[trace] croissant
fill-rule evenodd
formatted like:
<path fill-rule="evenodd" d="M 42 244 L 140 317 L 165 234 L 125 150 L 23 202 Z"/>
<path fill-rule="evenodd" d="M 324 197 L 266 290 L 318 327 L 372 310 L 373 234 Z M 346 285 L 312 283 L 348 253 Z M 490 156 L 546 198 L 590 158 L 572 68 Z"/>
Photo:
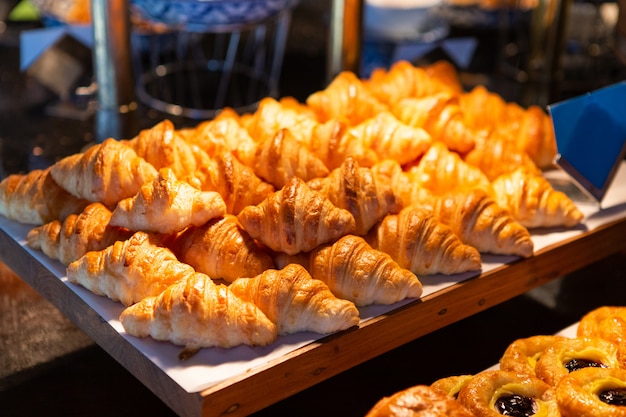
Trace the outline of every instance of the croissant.
<path fill-rule="evenodd" d="M 83 286 L 95 294 L 107 297 L 128 306 L 138 302 L 147 297 L 155 296 L 163 292 L 166 288 L 179 280 L 192 275 L 195 271 L 191 266 L 179 261 L 171 250 L 163 247 L 162 236 L 143 232 L 136 232 L 126 241 L 117 241 L 103 250 L 87 252 L 81 257 L 67 266 L 67 277 L 69 282 Z"/>
<path fill-rule="evenodd" d="M 148 129 L 141 130 L 135 138 L 130 140 L 121 142 L 131 147 L 136 152 L 138 156 L 144 159 L 158 170 L 162 168 L 170 168 L 178 178 L 184 178 L 193 175 L 197 168 L 198 164 L 196 152 L 191 145 L 184 140 L 176 130 L 172 122 L 166 119 Z"/>
<path fill-rule="evenodd" d="M 229 348 L 240 345 L 264 346 L 273 342 L 277 336 L 276 326 L 252 303 L 244 301 L 234 295 L 226 285 L 214 283 L 209 277 L 201 273 L 197 272 L 170 286 L 157 296 L 147 298 L 123 310 L 119 318 L 126 333 L 136 337 L 151 337 L 156 340 L 167 341 L 190 350 L 209 347 Z"/>
<path fill-rule="evenodd" d="M 388 111 L 384 111 L 351 128 L 348 133 L 366 142 L 371 149 L 375 151 L 379 159 L 392 159 L 397 161 L 402 165 L 412 162 L 422 156 L 429 147 L 432 141 L 431 137 L 423 128 L 409 126 L 401 122 L 393 115 Z"/>
<path fill-rule="evenodd" d="M 317 116 L 318 121 L 323 123 L 333 119 L 340 120 L 350 125 L 356 125 L 371 117 L 387 109 L 386 105 L 379 101 L 353 72 L 347 71 L 343 71 L 336 75 L 325 89 L 313 93 L 307 97 L 306 104 L 314 111 Z"/>
<path fill-rule="evenodd" d="M 154 181 L 144 184 L 135 196 L 121 200 L 113 210 L 110 224 L 136 231 L 140 230 L 165 234 L 171 234 L 182 230 L 189 226 L 200 226 L 213 218 L 221 216 L 226 213 L 226 205 L 219 193 L 214 191 L 201 191 L 193 187 L 186 182 L 178 180 L 171 168 L 162 168 L 159 172 L 159 176 Z"/>
<path fill-rule="evenodd" d="M 480 187 L 489 191 L 491 190 L 491 183 L 487 177 L 480 169 L 465 162 L 458 153 L 451 151 L 441 142 L 434 142 L 417 164 L 409 168 L 406 172 L 410 179 L 416 186 L 425 188 L 437 194 L 442 194 L 456 189 Z"/>
<path fill-rule="evenodd" d="M 341 167 L 332 171 L 329 176 L 308 181 L 309 188 L 320 192 L 330 200 L 337 207 L 348 210 L 354 217 L 356 227 L 353 234 L 364 235 L 379 221 L 387 214 L 399 212 L 402 206 L 402 201 L 389 184 L 378 180 L 376 175 L 371 169 L 359 166 L 351 157 L 344 161 Z"/>
<path fill-rule="evenodd" d="M 446 93 L 438 93 L 433 95 L 422 97 L 411 97 L 400 100 L 391 106 L 392 113 L 403 123 L 416 128 L 422 128 L 431 135 L 432 139 L 443 142 L 449 149 L 463 155 L 474 149 L 476 139 L 483 133 L 468 127 L 464 120 L 464 116 L 458 103 L 457 96 Z"/>
<path fill-rule="evenodd" d="M 375 174 L 378 180 L 386 183 L 391 186 L 395 193 L 400 199 L 402 203 L 402 207 L 408 206 L 413 198 L 412 195 L 415 189 L 421 187 L 414 183 L 412 178 L 407 174 L 396 160 L 389 159 L 385 159 L 378 162 L 370 168 L 374 174 Z"/>
<path fill-rule="evenodd" d="M 253 168 L 247 166 L 242 163 L 230 152 L 226 152 L 207 159 L 203 165 L 199 167 L 195 174 L 201 184 L 200 188 L 205 191 L 216 191 L 221 195 L 226 205 L 227 213 L 238 214 L 245 206 L 258 204 L 275 191 L 274 186 L 258 177 L 254 172 Z"/>
<path fill-rule="evenodd" d="M 515 220 L 508 210 L 499 205 L 484 189 L 474 188 L 470 190 L 461 190 L 440 196 L 431 195 L 430 198 L 423 198 L 413 204 L 430 210 L 445 224 L 451 227 L 463 242 L 474 247 L 481 253 L 488 253 L 529 257 L 533 254 L 534 246 L 528 229 Z"/>
<path fill-rule="evenodd" d="M 136 194 L 144 183 L 154 180 L 158 174 L 157 170 L 150 164 L 142 158 L 138 156 L 132 148 L 114 139 L 110 138 L 93 146 L 82 153 L 77 153 L 63 158 L 51 166 L 51 175 L 55 182 L 74 196 L 94 202 L 100 202 L 112 208 L 116 203 L 125 198 L 131 197 Z"/>
<path fill-rule="evenodd" d="M 494 199 L 503 207 L 507 208 L 518 222 L 529 228 L 561 226 L 570 227 L 580 224 L 584 216 L 577 206 L 565 193 L 555 190 L 547 179 L 541 175 L 520 168 L 507 174 L 503 174 L 493 181 Z"/>
<path fill-rule="evenodd" d="M 464 92 L 464 88 L 461 82 L 457 68 L 448 60 L 440 60 L 424 65 L 422 67 L 426 73 L 433 81 L 438 87 L 445 91 L 450 91 L 456 94 L 460 94 Z"/>
<path fill-rule="evenodd" d="M 473 247 L 463 243 L 450 227 L 438 220 L 432 213 L 414 206 L 407 206 L 398 215 L 389 214 L 371 230 L 366 239 L 373 248 L 389 254 L 401 267 L 408 269 L 418 276 L 434 274 L 451 274 L 481 270 L 481 260 L 480 253 Z"/>
<path fill-rule="evenodd" d="M 391 304 L 409 298 L 419 298 L 423 291 L 421 282 L 416 275 L 407 269 L 401 267 L 386 253 L 373 249 L 362 236 L 346 235 L 331 244 L 322 245 L 309 253 L 308 264 L 308 269 L 312 277 L 324 281 L 336 296 L 353 302 L 358 306 L 364 306 L 374 304 Z"/>
<path fill-rule="evenodd" d="M 324 196 L 320 193 L 311 189 L 303 180 L 294 176 L 283 188 L 270 195 L 262 202 L 255 206 L 248 206 L 239 213 L 238 217 L 243 227 L 253 238 L 258 240 L 273 250 L 293 254 L 303 251 L 308 251 L 319 245 L 333 241 L 340 237 L 353 232 L 355 228 L 355 219 L 349 211 L 335 206 Z"/>
<path fill-rule="evenodd" d="M 254 171 L 256 175 L 278 188 L 280 188 L 286 184 L 288 180 L 294 177 L 298 177 L 306 181 L 315 178 L 328 176 L 329 171 L 323 162 L 315 155 L 294 138 L 289 129 L 279 129 L 275 135 L 260 142 L 257 148 L 254 161 Z"/>
<path fill-rule="evenodd" d="M 240 278 L 231 283 L 229 287 L 232 292 L 241 299 L 254 303 L 277 327 L 278 334 L 289 334 L 305 331 L 326 334 L 346 329 L 359 324 L 359 311 L 352 302 L 338 298 L 334 295 L 323 281 L 313 279 L 305 268 L 297 264 L 290 264 L 281 269 L 269 269 L 252 278 Z"/>
<path fill-rule="evenodd" d="M 424 97 L 443 92 L 455 92 L 459 86 L 452 86 L 442 82 L 434 73 L 437 69 L 434 67 L 429 70 L 422 67 L 417 67 L 405 60 L 401 60 L 392 64 L 388 70 L 384 68 L 378 68 L 373 71 L 368 79 L 363 82 L 365 86 L 380 102 L 392 105 L 406 98 L 413 97 Z"/>
<path fill-rule="evenodd" d="M 240 277 L 253 277 L 274 266 L 273 260 L 266 250 L 259 246 L 254 240 L 243 228 L 235 215 L 227 214 L 221 217 L 213 219 L 201 226 L 188 228 L 173 238 L 168 245 L 182 262 L 188 263 L 198 271 L 206 274 L 215 279 L 221 278 L 230 283 Z"/>
<path fill-rule="evenodd" d="M 50 175 L 50 167 L 44 170 L 36 169 L 24 174 L 12 174 L 0 181 L 0 214 L 10 219 L 24 224 L 41 225 L 56 220 L 63 220 L 70 214 L 80 212 L 88 205 L 89 201 L 73 196 L 55 182 Z"/>
<path fill-rule="evenodd" d="M 40 250 L 50 258 L 58 260 L 65 265 L 67 265 L 83 256 L 87 252 L 95 250 L 101 250 L 109 246 L 118 240 L 127 240 L 133 233 L 126 229 L 110 225 L 111 211 L 101 203 L 90 203 L 80 214 L 72 214 L 62 221 L 56 220 L 34 228 L 29 231 L 26 237 L 27 246 L 36 250 Z"/>

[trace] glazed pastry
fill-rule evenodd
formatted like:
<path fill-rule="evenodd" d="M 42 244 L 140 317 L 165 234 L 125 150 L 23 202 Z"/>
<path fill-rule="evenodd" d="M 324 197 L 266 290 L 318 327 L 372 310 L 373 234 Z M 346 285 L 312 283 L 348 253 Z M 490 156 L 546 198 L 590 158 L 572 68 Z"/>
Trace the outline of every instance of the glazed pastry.
<path fill-rule="evenodd" d="M 441 378 L 433 382 L 430 387 L 452 398 L 457 399 L 460 391 L 465 385 L 468 381 L 472 379 L 473 375 L 469 374 L 463 375 L 457 375 L 446 377 Z"/>
<path fill-rule="evenodd" d="M 458 395 L 459 402 L 478 417 L 499 417 L 503 415 L 524 416 L 560 417 L 554 389 L 540 379 L 526 375 L 519 375 L 513 372 L 497 370 L 489 370 L 478 373 L 465 383 Z"/>
<path fill-rule="evenodd" d="M 446 274 L 452 274 L 470 271 L 478 271 L 481 267 L 481 255 L 474 247 L 463 243 L 450 227 L 442 223 L 435 215 L 428 211 L 415 206 L 407 206 L 398 215 L 392 214 L 388 215 L 371 230 L 366 239 L 373 248 L 389 254 L 401 267 L 408 269 L 419 276 L 441 273 Z"/>
<path fill-rule="evenodd" d="M 253 277 L 274 266 L 273 260 L 266 250 L 260 247 L 254 240 L 243 228 L 235 215 L 227 214 L 221 217 L 213 219 L 201 226 L 188 228 L 172 239 L 168 244 L 180 260 L 189 264 L 197 270 L 215 279 L 222 279 L 230 283 L 240 277 Z"/>
<path fill-rule="evenodd" d="M 204 274 L 197 272 L 168 287 L 158 296 L 146 298 L 124 310 L 119 317 L 125 331 L 130 335 L 138 337 L 150 337 L 159 341 L 168 341 L 176 345 L 183 346 L 188 350 L 210 347 L 228 348 L 240 345 L 264 346 L 273 342 L 277 337 L 276 326 L 252 303 L 239 299 L 224 284 L 217 284 Z"/>
<path fill-rule="evenodd" d="M 346 329 L 359 324 L 359 311 L 352 302 L 338 298 L 334 295 L 323 281 L 312 278 L 305 268 L 297 264 L 290 264 L 281 269 L 269 269 L 252 278 L 240 278 L 231 283 L 229 287 L 232 292 L 241 299 L 254 303 L 277 327 L 278 334 L 288 334 L 305 331 L 311 331 L 317 333 L 326 334 Z"/>
<path fill-rule="evenodd" d="M 524 257 L 532 256 L 534 245 L 528 230 L 513 218 L 507 210 L 499 205 L 484 189 L 474 188 L 468 191 L 460 191 L 442 196 L 432 196 L 423 198 L 413 204 L 430 210 L 445 224 L 451 227 L 463 242 L 472 246 L 482 253 L 513 255 Z"/>
<path fill-rule="evenodd" d="M 312 180 L 308 182 L 309 187 L 323 194 L 337 207 L 348 210 L 354 217 L 356 226 L 353 233 L 363 236 L 377 223 L 388 214 L 398 213 L 402 207 L 402 201 L 390 185 L 384 181 L 379 180 L 371 169 L 364 167 L 360 167 L 354 159 L 348 157 L 340 167 L 335 169 L 326 177 Z"/>
<path fill-rule="evenodd" d="M 170 285 L 193 274 L 195 270 L 189 265 L 179 261 L 170 249 L 163 247 L 162 236 L 143 232 L 136 232 L 131 238 L 125 241 L 117 241 L 107 248 L 100 251 L 90 251 L 77 260 L 69 264 L 67 268 L 67 277 L 69 282 L 81 285 L 97 295 L 105 296 L 115 301 L 119 301 L 127 307 L 145 298 L 158 295 Z"/>
<path fill-rule="evenodd" d="M 499 361 L 499 366 L 501 370 L 514 372 L 520 374 L 536 376 L 535 369 L 537 362 L 546 348 L 558 341 L 567 339 L 563 336 L 551 335 L 536 335 L 525 338 L 518 339 L 509 344 Z"/>
<path fill-rule="evenodd" d="M 347 134 L 352 135 L 366 143 L 368 147 L 375 151 L 379 159 L 392 159 L 398 161 L 399 165 L 404 165 L 414 161 L 421 157 L 426 151 L 432 143 L 431 136 L 423 129 L 419 127 L 412 127 L 401 122 L 392 114 L 387 110 L 376 115 L 349 129 Z"/>
<path fill-rule="evenodd" d="M 336 75 L 327 87 L 323 90 L 317 91 L 308 96 L 306 103 L 315 113 L 319 122 L 323 123 L 333 119 L 343 121 L 352 126 L 356 125 L 383 111 L 387 110 L 386 106 L 380 102 L 354 73 L 349 71 L 344 71 Z"/>
<path fill-rule="evenodd" d="M 349 211 L 334 206 L 329 199 L 318 192 L 313 190 L 301 179 L 294 176 L 283 188 L 269 196 L 258 205 L 246 207 L 239 213 L 238 217 L 243 227 L 253 238 L 258 240 L 273 250 L 293 254 L 303 251 L 308 251 L 322 244 L 330 242 L 355 231 L 355 219 Z"/>
<path fill-rule="evenodd" d="M 466 189 L 479 187 L 491 192 L 491 183 L 484 173 L 480 169 L 469 164 L 462 160 L 458 154 L 449 150 L 442 142 L 434 142 L 415 166 L 408 169 L 407 174 L 416 187 L 422 187 L 427 189 L 436 194 L 442 194 L 460 189 Z"/>
<path fill-rule="evenodd" d="M 195 174 L 200 181 L 202 191 L 216 191 L 221 195 L 226 205 L 227 213 L 237 215 L 245 206 L 258 204 L 275 191 L 274 186 L 258 177 L 254 172 L 253 168 L 247 166 L 242 163 L 230 152 L 226 152 L 207 159 L 204 164 L 199 167 Z"/>
<path fill-rule="evenodd" d="M 584 216 L 577 206 L 565 193 L 555 190 L 547 179 L 540 175 L 521 168 L 509 173 L 501 175 L 492 182 L 493 195 L 498 204 L 507 209 L 519 223 L 529 228 L 562 226 L 567 227 L 572 227 L 581 223 Z"/>
<path fill-rule="evenodd" d="M 407 269 L 400 267 L 388 254 L 374 249 L 361 237 L 353 235 L 346 235 L 333 243 L 317 247 L 309 253 L 308 262 L 308 269 L 312 277 L 324 281 L 337 297 L 352 301 L 358 306 L 362 306 L 374 304 L 391 304 L 409 298 L 419 298 L 422 293 L 422 285 L 417 276 Z"/>
<path fill-rule="evenodd" d="M 193 187 L 184 181 L 178 180 L 171 168 L 162 168 L 157 179 L 143 185 L 135 196 L 121 200 L 114 209 L 110 221 L 110 225 L 122 227 L 135 231 L 140 230 L 165 234 L 172 234 L 180 231 L 189 226 L 200 226 L 212 219 L 226 214 L 226 205 L 219 193 L 214 191 L 201 191 Z"/>
<path fill-rule="evenodd" d="M 622 369 L 590 368 L 584 368 L 571 373 L 561 378 L 556 388 L 556 397 L 562 417 L 590 417 L 601 416 L 626 417 L 626 370 Z"/>
<path fill-rule="evenodd" d="M 448 149 L 464 155 L 473 149 L 479 133 L 469 128 L 464 122 L 463 115 L 455 95 L 444 93 L 440 93 L 417 98 L 416 97 L 406 98 L 395 103 L 391 107 L 391 112 L 401 121 L 410 126 L 422 128 L 431 135 L 432 139 L 444 143 Z"/>
<path fill-rule="evenodd" d="M 474 415 L 456 401 L 448 396 L 426 385 L 418 385 L 398 392 L 390 396 L 380 399 L 367 413 L 365 417 L 474 417 Z"/>
<path fill-rule="evenodd" d="M 626 344 L 626 306 L 601 306 L 590 311 L 583 316 L 579 322 L 577 329 L 577 337 L 599 337 L 619 345 Z"/>
<path fill-rule="evenodd" d="M 0 214 L 19 223 L 28 224 L 39 226 L 54 220 L 63 220 L 70 214 L 79 213 L 88 205 L 90 201 L 73 196 L 55 182 L 50 175 L 50 167 L 44 170 L 36 169 L 24 174 L 13 174 L 8 176 L 0 181 Z"/>
<path fill-rule="evenodd" d="M 34 228 L 29 231 L 26 237 L 26 243 L 29 248 L 41 251 L 50 258 L 58 260 L 63 264 L 67 265 L 83 256 L 87 252 L 91 251 L 102 250 L 111 245 L 116 241 L 128 239 L 133 233 L 127 229 L 114 226 L 109 224 L 112 213 L 107 207 L 100 203 L 90 203 L 80 214 L 72 214 L 62 221 L 56 220 Z"/>
<path fill-rule="evenodd" d="M 329 171 L 325 164 L 314 154 L 294 138 L 289 129 L 279 129 L 274 136 L 266 138 L 259 143 L 256 152 L 254 160 L 254 171 L 256 175 L 273 185 L 278 189 L 284 186 L 292 177 L 298 177 L 305 181 L 315 178 L 324 177 L 328 175 Z"/>
<path fill-rule="evenodd" d="M 135 151 L 130 147 L 110 138 L 89 148 L 83 153 L 79 153 L 68 156 L 60 160 L 51 166 L 51 175 L 55 182 L 74 196 L 94 202 L 100 202 L 109 207 L 113 207 L 122 199 L 134 196 L 145 183 L 154 180 L 158 175 L 157 169 L 137 155 Z"/>
<path fill-rule="evenodd" d="M 598 338 L 570 338 L 556 342 L 544 350 L 536 364 L 535 371 L 537 376 L 551 386 L 556 386 L 560 379 L 569 373 L 581 368 L 590 367 L 615 368 L 623 368 L 625 364 L 618 359 L 618 346 L 608 341 Z"/>

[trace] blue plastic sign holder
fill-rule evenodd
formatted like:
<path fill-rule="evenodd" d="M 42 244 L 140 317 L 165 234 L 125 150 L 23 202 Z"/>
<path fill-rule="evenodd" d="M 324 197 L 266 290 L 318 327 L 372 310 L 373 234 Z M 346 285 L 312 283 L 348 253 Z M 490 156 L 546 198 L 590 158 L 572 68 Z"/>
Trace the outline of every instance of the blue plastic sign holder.
<path fill-rule="evenodd" d="M 626 154 L 626 80 L 594 91 L 589 93 L 548 106 L 555 134 L 557 149 L 555 164 L 568 174 L 577 186 L 600 205 L 600 204 L 612 182 L 619 167 Z"/>

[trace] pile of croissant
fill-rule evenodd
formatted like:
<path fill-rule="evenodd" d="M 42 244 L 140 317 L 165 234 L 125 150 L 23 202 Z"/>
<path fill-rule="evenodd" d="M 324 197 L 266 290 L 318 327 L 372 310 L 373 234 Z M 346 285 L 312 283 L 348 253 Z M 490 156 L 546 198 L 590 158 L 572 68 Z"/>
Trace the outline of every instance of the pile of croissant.
<path fill-rule="evenodd" d="M 264 98 L 253 113 L 239 114 L 227 107 L 215 118 L 179 130 L 167 119 L 129 139 L 109 139 L 55 162 L 49 168 L 9 176 L 0 182 L 0 215 L 32 226 L 25 243 L 67 266 L 67 280 L 125 305 L 119 320 L 128 334 L 167 341 L 190 349 L 270 344 L 280 335 L 304 331 L 326 334 L 358 325 L 360 306 L 392 303 L 422 296 L 420 276 L 481 270 L 481 252 L 529 257 L 534 253 L 529 227 L 571 227 L 581 222 L 583 215 L 566 195 L 553 189 L 541 172 L 554 158 L 555 146 L 549 116 L 537 107 L 522 108 L 481 87 L 464 93 L 453 67 L 444 61 L 422 68 L 401 61 L 387 70 L 376 70 L 368 80 L 349 72 L 340 73 L 325 89 L 311 94 L 304 103 L 291 98 Z"/>

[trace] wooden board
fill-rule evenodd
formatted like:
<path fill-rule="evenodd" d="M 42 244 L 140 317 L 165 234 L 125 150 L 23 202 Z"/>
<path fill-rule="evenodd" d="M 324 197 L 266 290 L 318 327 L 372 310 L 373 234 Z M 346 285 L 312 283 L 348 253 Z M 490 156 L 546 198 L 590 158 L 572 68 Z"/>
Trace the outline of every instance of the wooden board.
<path fill-rule="evenodd" d="M 508 259 L 500 263 L 497 256 L 488 271 L 458 282 L 452 281 L 444 288 L 365 320 L 357 327 L 313 341 L 260 365 L 252 367 L 196 392 L 187 392 L 173 378 L 126 337 L 98 312 L 94 305 L 74 291 L 53 272 L 46 260 L 24 247 L 23 237 L 6 226 L 8 221 L 2 217 L 0 224 L 0 259 L 51 302 L 99 345 L 181 416 L 244 416 L 259 410 L 401 345 L 498 304 L 617 252 L 626 251 L 626 190 L 620 185 L 618 199 L 591 220 L 596 222 L 590 230 L 578 229 L 553 243 L 545 244 L 529 259 Z M 545 234 L 535 236 L 538 240 L 546 238 Z"/>

